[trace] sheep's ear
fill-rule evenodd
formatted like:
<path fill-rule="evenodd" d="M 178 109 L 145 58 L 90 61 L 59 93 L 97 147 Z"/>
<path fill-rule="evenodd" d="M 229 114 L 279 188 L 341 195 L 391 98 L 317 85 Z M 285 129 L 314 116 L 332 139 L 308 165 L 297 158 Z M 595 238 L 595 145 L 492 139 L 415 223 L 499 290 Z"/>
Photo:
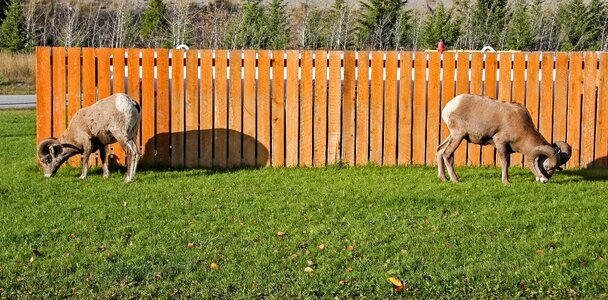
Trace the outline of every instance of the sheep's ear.
<path fill-rule="evenodd" d="M 49 153 L 54 157 L 55 157 L 59 155 L 63 152 L 63 146 L 59 144 L 54 144 L 56 145 L 50 145 L 49 148 Z"/>

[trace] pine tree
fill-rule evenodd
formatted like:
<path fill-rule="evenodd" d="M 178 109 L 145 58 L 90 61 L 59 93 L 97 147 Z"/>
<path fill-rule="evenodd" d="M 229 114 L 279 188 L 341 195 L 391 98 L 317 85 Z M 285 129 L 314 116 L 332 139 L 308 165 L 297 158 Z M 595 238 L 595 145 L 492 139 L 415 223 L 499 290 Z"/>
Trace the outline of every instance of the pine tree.
<path fill-rule="evenodd" d="M 266 33 L 268 42 L 267 44 L 269 49 L 285 49 L 288 44 L 290 35 L 290 31 L 288 27 L 288 23 L 284 0 L 272 0 L 270 4 Z"/>
<path fill-rule="evenodd" d="M 396 32 L 395 28 L 400 16 L 403 17 L 402 12 L 405 8 L 406 0 L 370 0 L 366 2 L 360 0 L 361 13 L 357 30 L 358 30 L 359 46 L 363 48 L 380 49 L 387 49 L 395 47 L 396 35 L 401 33 Z"/>
<path fill-rule="evenodd" d="M 531 25 L 531 17 L 528 10 L 529 10 L 526 0 L 517 0 L 512 7 L 510 21 L 507 28 L 506 39 L 505 44 L 506 48 L 513 50 L 532 50 L 534 42 L 534 38 Z"/>
<path fill-rule="evenodd" d="M 228 49 L 247 48 L 258 49 L 266 47 L 268 42 L 267 35 L 264 31 L 266 30 L 266 18 L 263 7 L 260 0 L 242 0 L 242 7 L 239 18 L 235 18 L 233 22 L 229 26 L 224 44 Z"/>
<path fill-rule="evenodd" d="M 479 48 L 487 46 L 499 47 L 502 42 L 501 38 L 504 31 L 506 18 L 505 17 L 507 9 L 507 0 L 477 0 L 473 12 L 473 28 L 474 34 L 477 38 L 474 44 L 475 48 Z"/>
<path fill-rule="evenodd" d="M 588 44 L 586 50 L 599 50 L 602 45 L 602 39 L 605 34 L 606 24 L 608 17 L 607 18 L 606 3 L 602 0 L 590 0 L 587 6 L 587 14 L 588 23 L 587 34 L 589 39 Z"/>
<path fill-rule="evenodd" d="M 6 11 L 6 17 L 5 19 L 0 27 L 0 48 L 13 52 L 21 51 L 26 48 L 27 38 L 26 40 L 25 20 L 23 14 L 21 0 L 11 0 Z"/>
<path fill-rule="evenodd" d="M 453 19 L 451 10 L 446 9 L 442 2 L 440 3 L 432 14 L 424 21 L 420 35 L 420 48 L 434 48 L 440 40 L 443 40 L 446 47 L 452 47 L 456 42 L 459 30 L 458 25 Z"/>
<path fill-rule="evenodd" d="M 560 49 L 567 51 L 580 51 L 589 48 L 592 37 L 593 34 L 588 31 L 590 27 L 590 21 L 587 14 L 588 14 L 587 8 L 583 0 L 566 0 L 558 4 L 558 21 L 560 45 Z"/>
<path fill-rule="evenodd" d="M 161 0 L 150 0 L 141 19 L 139 34 L 142 42 L 149 47 L 154 47 L 167 46 L 168 41 L 167 37 L 168 25 L 166 18 L 167 8 L 166 4 Z"/>

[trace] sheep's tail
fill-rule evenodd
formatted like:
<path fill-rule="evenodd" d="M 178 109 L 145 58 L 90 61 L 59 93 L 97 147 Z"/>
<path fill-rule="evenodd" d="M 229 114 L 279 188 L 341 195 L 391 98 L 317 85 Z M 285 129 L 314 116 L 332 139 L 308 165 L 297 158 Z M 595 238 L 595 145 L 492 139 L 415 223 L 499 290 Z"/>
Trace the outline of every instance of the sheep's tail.
<path fill-rule="evenodd" d="M 451 137 L 449 136 L 437 147 L 437 151 L 439 151 L 443 149 L 447 146 L 451 139 Z"/>

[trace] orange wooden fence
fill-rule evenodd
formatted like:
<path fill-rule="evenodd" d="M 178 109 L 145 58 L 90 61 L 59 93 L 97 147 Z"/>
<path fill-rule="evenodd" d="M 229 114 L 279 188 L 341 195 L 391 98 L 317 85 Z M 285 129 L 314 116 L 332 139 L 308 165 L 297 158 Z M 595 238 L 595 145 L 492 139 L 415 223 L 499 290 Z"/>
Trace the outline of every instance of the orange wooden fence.
<path fill-rule="evenodd" d="M 567 167 L 608 167 L 608 53 L 513 53 L 425 52 L 257 51 L 73 48 L 42 48 L 36 48 L 37 64 L 37 140 L 61 134 L 76 111 L 114 93 L 126 92 L 141 104 L 143 114 L 139 139 L 144 165 L 170 167 L 307 166 L 320 166 L 341 162 L 352 165 L 376 164 L 381 165 L 435 164 L 436 146 L 450 133 L 440 119 L 441 108 L 458 93 L 473 93 L 519 103 L 527 107 L 540 131 L 548 140 L 565 140 L 573 146 L 573 155 Z M 458 165 L 495 165 L 496 157 L 493 147 L 469 144 L 460 146 L 455 158 Z M 111 149 L 114 162 L 124 163 L 124 154 L 118 146 Z M 513 155 L 512 160 L 515 165 L 524 165 L 522 155 Z"/>

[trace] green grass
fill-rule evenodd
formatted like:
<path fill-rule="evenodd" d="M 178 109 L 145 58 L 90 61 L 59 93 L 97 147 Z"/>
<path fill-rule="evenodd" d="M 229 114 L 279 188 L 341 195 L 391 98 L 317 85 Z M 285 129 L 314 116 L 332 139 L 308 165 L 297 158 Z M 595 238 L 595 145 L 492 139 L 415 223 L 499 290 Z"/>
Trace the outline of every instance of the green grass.
<path fill-rule="evenodd" d="M 462 184 L 438 183 L 434 167 L 345 167 L 241 170 L 226 172 L 203 170 L 173 171 L 141 170 L 132 184 L 122 183 L 123 169 L 104 180 L 99 169 L 93 169 L 87 180 L 78 180 L 79 168 L 63 168 L 50 180 L 35 168 L 35 112 L 27 111 L 0 111 L 0 298 L 212 298 L 367 298 L 376 299 L 399 298 L 433 299 L 576 298 L 597 299 L 608 298 L 608 265 L 605 259 L 608 253 L 608 173 L 604 170 L 572 170 L 559 173 L 546 185 L 536 184 L 530 171 L 512 167 L 512 185 L 502 186 L 498 168 L 459 168 Z M 387 277 L 400 277 L 408 286 L 402 293 L 395 293 Z M 303 272 L 310 262 L 315 272 Z M 284 238 L 277 237 L 277 231 L 287 232 Z M 209 268 L 213 261 L 219 265 L 218 269 Z M 325 244 L 323 251 L 316 247 Z"/>

